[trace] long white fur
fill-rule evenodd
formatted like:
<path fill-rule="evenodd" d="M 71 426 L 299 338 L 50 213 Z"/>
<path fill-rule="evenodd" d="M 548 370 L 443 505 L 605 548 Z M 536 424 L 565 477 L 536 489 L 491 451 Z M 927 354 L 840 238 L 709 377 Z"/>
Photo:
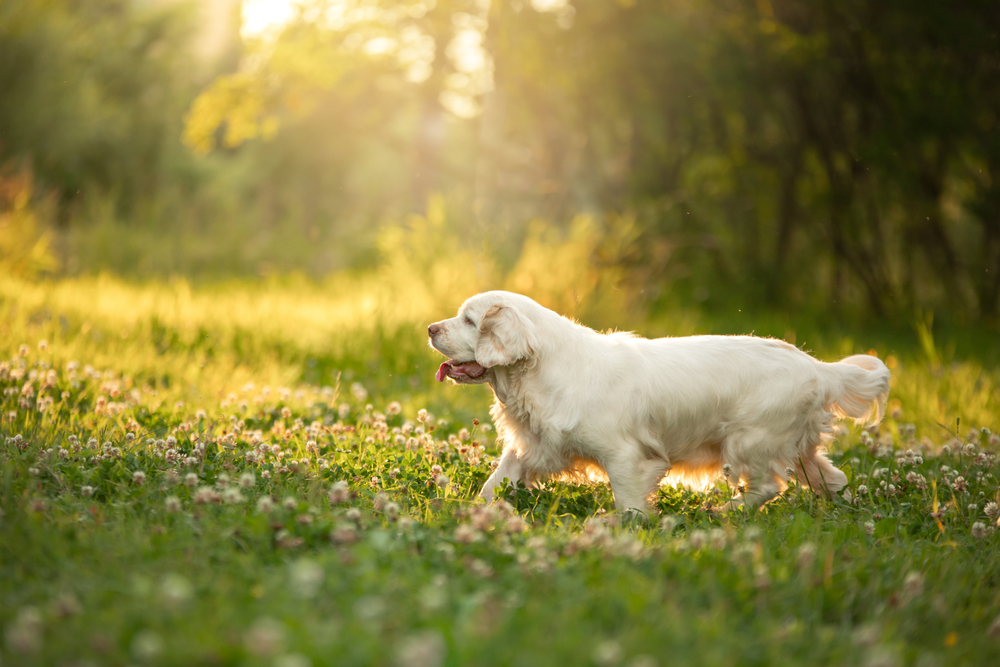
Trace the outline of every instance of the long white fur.
<path fill-rule="evenodd" d="M 777 496 L 789 480 L 788 469 L 803 483 L 832 494 L 846 486 L 847 478 L 820 450 L 836 418 L 880 421 L 890 386 L 890 372 L 876 356 L 855 355 L 834 363 L 823 363 L 784 341 L 750 336 L 695 336 L 649 340 L 626 333 L 600 334 L 543 307 L 525 296 L 495 290 L 474 296 L 462 305 L 456 317 L 431 325 L 431 345 L 457 362 L 475 361 L 489 370 L 478 378 L 460 378 L 460 382 L 490 382 L 497 397 L 491 410 L 504 449 L 499 464 L 480 494 L 491 501 L 504 481 L 532 483 L 544 477 L 583 473 L 593 465 L 607 473 L 618 509 L 649 510 L 648 499 L 662 481 L 696 483 L 718 478 L 724 463 L 732 467 L 731 481 L 739 478 L 745 486 L 742 501 L 755 508 Z"/>

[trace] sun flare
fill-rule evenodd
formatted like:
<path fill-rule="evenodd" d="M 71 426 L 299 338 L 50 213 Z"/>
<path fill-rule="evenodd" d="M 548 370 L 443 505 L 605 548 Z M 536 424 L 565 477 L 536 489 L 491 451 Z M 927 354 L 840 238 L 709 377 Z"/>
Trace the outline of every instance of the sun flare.
<path fill-rule="evenodd" d="M 276 30 L 293 19 L 297 10 L 298 0 L 243 0 L 241 9 L 242 15 L 241 35 L 244 39 L 260 37 L 271 31 Z"/>

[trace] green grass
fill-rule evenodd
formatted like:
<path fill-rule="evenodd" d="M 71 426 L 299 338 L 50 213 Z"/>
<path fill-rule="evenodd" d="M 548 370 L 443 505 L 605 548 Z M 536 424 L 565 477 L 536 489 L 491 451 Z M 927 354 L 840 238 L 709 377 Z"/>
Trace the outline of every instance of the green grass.
<path fill-rule="evenodd" d="M 661 515 L 646 523 L 619 520 L 607 487 L 558 484 L 510 492 L 507 505 L 485 507 L 474 497 L 497 453 L 487 417 L 489 390 L 433 383 L 438 357 L 425 347 L 423 327 L 457 305 L 358 278 L 317 286 L 293 281 L 192 288 L 183 283 L 136 285 L 101 277 L 34 285 L 0 278 L 0 654 L 3 665 L 561 665 L 983 665 L 1000 655 L 1000 537 L 985 510 L 998 496 L 997 438 L 978 429 L 1000 430 L 995 350 L 971 355 L 973 332 L 935 343 L 895 332 L 835 330 L 772 318 L 758 333 L 793 331 L 822 359 L 874 348 L 893 365 L 893 413 L 871 437 L 845 427 L 831 455 L 850 477 L 851 499 L 824 500 L 794 485 L 756 516 L 712 512 L 730 495 L 724 480 L 705 494 L 665 487 L 657 500 Z M 687 312 L 676 317 L 621 323 L 649 335 L 739 330 L 744 324 Z M 347 499 L 330 498 L 335 483 L 347 483 Z"/>

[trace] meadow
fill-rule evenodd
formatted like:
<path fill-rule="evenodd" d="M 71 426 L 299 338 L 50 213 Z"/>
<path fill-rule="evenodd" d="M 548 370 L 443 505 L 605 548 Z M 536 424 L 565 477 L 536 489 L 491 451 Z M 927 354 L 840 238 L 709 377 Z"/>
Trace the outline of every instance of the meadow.
<path fill-rule="evenodd" d="M 734 492 L 728 479 L 702 491 L 663 486 L 649 521 L 622 520 L 605 485 L 546 484 L 538 490 L 513 489 L 502 503 L 486 506 L 475 497 L 498 453 L 488 416 L 489 389 L 435 384 L 436 354 L 425 346 L 425 323 L 452 313 L 458 301 L 435 301 L 433 284 L 343 277 L 321 286 L 293 280 L 194 287 L 182 281 L 137 284 L 106 277 L 37 282 L 0 278 L 0 602 L 3 665 L 401 665 L 767 665 L 983 665 L 1000 655 L 1000 569 L 997 369 L 934 342 L 929 331 L 893 342 L 835 336 L 809 348 L 822 359 L 875 348 L 894 370 L 890 414 L 878 428 L 844 427 L 831 447 L 833 460 L 851 478 L 847 494 L 826 500 L 795 484 L 755 516 L 716 510 Z M 665 321 L 627 322 L 646 335 L 725 332 L 740 325 L 690 313 Z"/>

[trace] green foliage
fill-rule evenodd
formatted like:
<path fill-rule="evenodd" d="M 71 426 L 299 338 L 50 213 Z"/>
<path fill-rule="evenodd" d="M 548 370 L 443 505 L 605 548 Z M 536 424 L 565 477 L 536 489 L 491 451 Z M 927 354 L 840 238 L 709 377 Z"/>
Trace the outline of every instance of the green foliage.
<path fill-rule="evenodd" d="M 193 289 L 183 282 L 137 286 L 106 277 L 38 283 L 0 279 L 0 649 L 5 664 L 61 664 L 70 660 L 150 664 L 511 664 L 817 664 L 984 664 L 999 648 L 998 446 L 998 425 L 997 369 L 936 348 L 941 365 L 929 363 L 912 332 L 908 345 L 893 348 L 892 412 L 879 429 L 839 433 L 832 458 L 848 474 L 850 495 L 826 500 L 795 484 L 757 515 L 715 510 L 735 492 L 724 478 L 704 492 L 664 486 L 655 501 L 661 514 L 647 522 L 619 517 L 607 485 L 554 483 L 511 490 L 504 503 L 488 507 L 475 498 L 498 451 L 487 417 L 488 389 L 435 384 L 436 355 L 424 345 L 423 325 L 442 304 L 411 298 L 421 291 L 381 293 L 372 278 L 317 287 L 292 281 Z M 841 339 L 815 352 L 824 359 L 864 349 L 878 341 Z M 413 226 L 420 235 L 448 222 L 434 212 Z M 725 329 L 692 317 L 676 327 Z"/>

